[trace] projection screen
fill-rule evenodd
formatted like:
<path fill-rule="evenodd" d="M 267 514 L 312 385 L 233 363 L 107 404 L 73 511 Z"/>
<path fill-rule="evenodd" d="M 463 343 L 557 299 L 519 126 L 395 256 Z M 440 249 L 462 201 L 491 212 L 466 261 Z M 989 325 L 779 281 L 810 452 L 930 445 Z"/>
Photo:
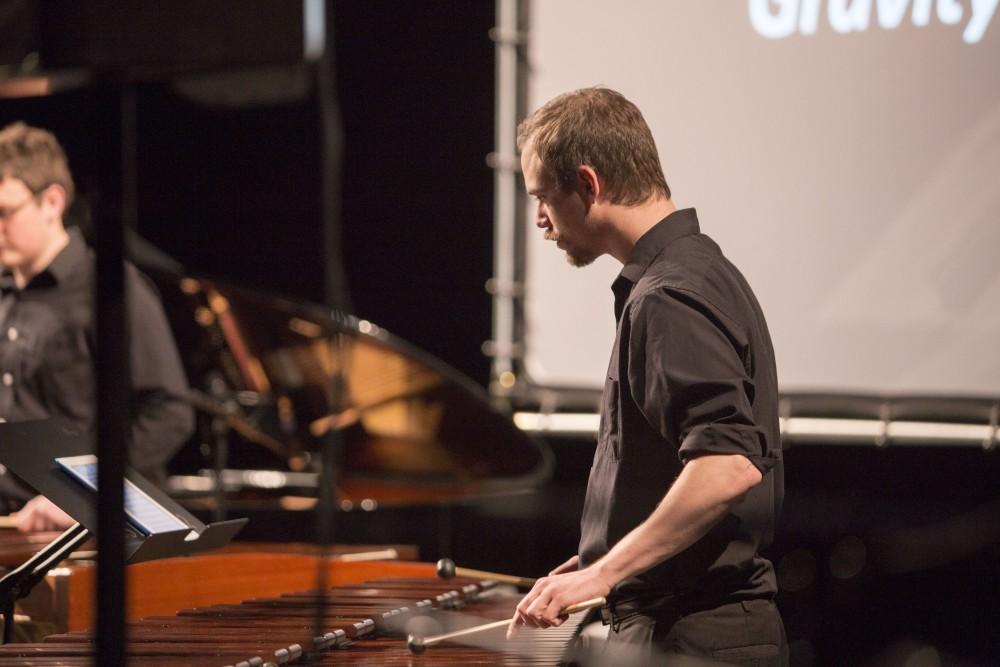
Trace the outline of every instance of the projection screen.
<path fill-rule="evenodd" d="M 627 0 L 535 0 L 530 11 L 528 110 L 569 89 L 601 84 L 620 90 L 640 107 L 652 129 L 676 204 L 696 207 L 702 227 L 747 276 L 766 311 L 776 349 L 782 391 L 1000 396 L 1000 30 L 995 16 L 998 0 Z M 558 249 L 530 226 L 526 246 L 524 367 L 535 385 L 598 389 L 603 381 L 614 330 L 610 285 L 621 265 L 606 256 L 584 270 L 570 267 Z"/>

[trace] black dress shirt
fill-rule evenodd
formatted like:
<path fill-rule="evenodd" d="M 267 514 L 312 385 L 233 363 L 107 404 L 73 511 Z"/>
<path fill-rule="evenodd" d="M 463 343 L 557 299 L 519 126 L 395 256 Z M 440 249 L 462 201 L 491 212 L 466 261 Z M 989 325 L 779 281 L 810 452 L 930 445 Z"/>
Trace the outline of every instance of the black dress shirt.
<path fill-rule="evenodd" d="M 95 336 L 94 307 L 95 261 L 77 228 L 70 228 L 70 242 L 54 259 L 49 266 L 18 291 L 9 272 L 4 275 L 0 303 L 0 417 L 8 422 L 61 416 L 87 432 L 95 431 Z M 133 398 L 130 413 L 132 427 L 130 457 L 131 466 L 155 480 L 162 479 L 165 464 L 193 431 L 193 413 L 186 399 L 188 388 L 181 362 L 162 307 L 151 283 L 132 264 L 126 264 L 130 365 Z M 5 474 L 0 490 L 6 496 L 23 495 Z"/>
<path fill-rule="evenodd" d="M 778 392 L 773 349 L 762 311 L 745 279 L 710 238 L 700 232 L 694 209 L 675 211 L 640 238 L 613 286 L 617 331 L 602 400 L 601 425 L 581 523 L 580 555 L 583 566 L 594 562 L 652 513 L 688 460 L 703 454 L 744 454 L 765 476 L 703 539 L 663 563 L 620 583 L 612 593 L 612 600 L 649 600 L 654 608 L 671 598 L 682 607 L 709 607 L 736 600 L 773 596 L 777 589 L 772 564 L 758 554 L 760 547 L 770 541 L 784 490 L 778 424 Z"/>

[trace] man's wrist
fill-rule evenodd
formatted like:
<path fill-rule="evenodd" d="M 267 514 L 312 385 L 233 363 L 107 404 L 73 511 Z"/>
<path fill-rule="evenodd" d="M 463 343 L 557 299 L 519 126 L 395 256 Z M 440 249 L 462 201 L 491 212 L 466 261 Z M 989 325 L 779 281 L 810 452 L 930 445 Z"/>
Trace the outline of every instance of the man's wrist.
<path fill-rule="evenodd" d="M 594 575 L 598 580 L 604 584 L 609 592 L 621 580 L 625 578 L 620 572 L 610 554 L 608 554 L 591 565 L 589 569 L 593 570 Z"/>

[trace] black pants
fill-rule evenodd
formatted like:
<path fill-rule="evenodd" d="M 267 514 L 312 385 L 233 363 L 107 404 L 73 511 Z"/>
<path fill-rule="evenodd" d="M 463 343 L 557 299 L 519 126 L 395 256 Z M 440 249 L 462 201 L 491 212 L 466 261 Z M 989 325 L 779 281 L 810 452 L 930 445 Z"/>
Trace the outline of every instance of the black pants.
<path fill-rule="evenodd" d="M 613 661 L 606 664 L 646 665 L 741 665 L 749 667 L 783 667 L 788 664 L 788 652 L 783 623 L 774 602 L 769 600 L 750 600 L 727 604 L 708 610 L 684 614 L 672 610 L 653 614 L 637 613 L 616 620 L 608 636 L 605 657 Z"/>

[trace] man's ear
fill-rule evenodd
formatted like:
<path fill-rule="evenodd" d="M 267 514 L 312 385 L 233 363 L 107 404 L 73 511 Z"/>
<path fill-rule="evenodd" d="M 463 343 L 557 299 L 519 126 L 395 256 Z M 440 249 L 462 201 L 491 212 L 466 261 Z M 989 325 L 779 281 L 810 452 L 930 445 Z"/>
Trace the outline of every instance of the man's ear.
<path fill-rule="evenodd" d="M 61 219 L 65 211 L 66 205 L 66 194 L 65 190 L 61 185 L 55 184 L 51 184 L 45 188 L 40 195 L 40 203 L 46 211 L 52 213 L 54 217 Z"/>
<path fill-rule="evenodd" d="M 581 194 L 589 205 L 596 202 L 602 191 L 602 185 L 596 171 L 591 167 L 587 165 L 580 165 L 577 169 L 578 186 Z"/>

